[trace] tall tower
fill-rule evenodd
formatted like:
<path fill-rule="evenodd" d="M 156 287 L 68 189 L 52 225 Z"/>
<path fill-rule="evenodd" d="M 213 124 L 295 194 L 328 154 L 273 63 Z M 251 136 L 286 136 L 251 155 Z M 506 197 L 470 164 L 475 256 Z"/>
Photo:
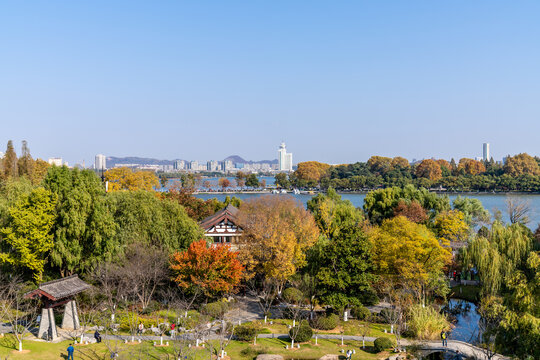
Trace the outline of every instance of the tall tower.
<path fill-rule="evenodd" d="M 490 156 L 490 144 L 488 143 L 483 143 L 483 160 L 485 161 L 489 161 L 491 157 Z"/>
<path fill-rule="evenodd" d="M 106 170 L 106 159 L 105 155 L 101 154 L 99 154 L 95 156 L 95 169 L 98 170 Z"/>
<path fill-rule="evenodd" d="M 286 145 L 283 141 L 280 145 L 278 152 L 279 166 L 279 170 L 282 171 L 292 171 L 292 153 L 287 153 L 286 149 Z"/>

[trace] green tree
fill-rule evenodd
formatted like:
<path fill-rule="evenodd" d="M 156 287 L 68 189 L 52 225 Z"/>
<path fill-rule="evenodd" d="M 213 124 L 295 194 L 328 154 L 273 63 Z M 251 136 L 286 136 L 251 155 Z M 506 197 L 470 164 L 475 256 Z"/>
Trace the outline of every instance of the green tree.
<path fill-rule="evenodd" d="M 99 261 L 111 259 L 119 250 L 119 245 L 115 242 L 116 225 L 111 213 L 105 203 L 105 189 L 99 178 L 93 171 L 73 169 L 63 166 L 50 168 L 46 177 L 43 182 L 45 188 L 57 195 L 58 199 L 56 206 L 57 217 L 53 228 L 55 243 L 51 253 L 51 265 L 58 270 L 62 276 L 91 270 Z"/>
<path fill-rule="evenodd" d="M 290 186 L 290 182 L 286 173 L 282 172 L 283 173 L 277 173 L 275 176 L 275 182 L 276 186 L 283 188 L 289 188 Z"/>
<path fill-rule="evenodd" d="M 247 178 L 246 182 L 246 186 L 250 187 L 255 188 L 259 186 L 259 181 L 256 175 L 257 174 L 251 173 Z"/>
<path fill-rule="evenodd" d="M 26 140 L 23 140 L 22 145 L 22 151 L 21 156 L 18 160 L 18 175 L 21 177 L 26 177 L 29 179 L 33 179 L 34 165 L 34 161 L 31 156 Z"/>
<path fill-rule="evenodd" d="M 15 178 L 18 176 L 17 161 L 17 156 L 14 149 L 12 140 L 8 140 L 7 147 L 3 159 L 2 163 L 3 171 L 3 179 Z"/>
<path fill-rule="evenodd" d="M 203 232 L 196 222 L 189 217 L 184 207 L 174 200 L 170 199 L 160 199 L 153 192 L 141 191 L 118 192 L 110 193 L 107 198 L 107 207 L 111 210 L 118 228 L 113 242 L 123 246 L 133 243 L 138 242 L 148 245 L 152 245 L 171 253 L 175 250 L 185 250 L 192 242 L 203 238 Z"/>
<path fill-rule="evenodd" d="M 490 213 L 483 206 L 480 200 L 473 198 L 464 197 L 458 196 L 453 202 L 453 208 L 460 211 L 464 214 L 465 221 L 471 226 L 489 222 L 490 218 Z"/>
<path fill-rule="evenodd" d="M 15 267 L 27 269 L 31 271 L 35 281 L 40 282 L 44 269 L 46 256 L 53 246 L 53 237 L 51 231 L 54 223 L 55 213 L 55 196 L 50 192 L 42 188 L 36 188 L 29 194 L 22 195 L 18 201 L 9 210 L 9 225 L 0 229 L 0 233 L 2 236 L 0 258 L 0 262 L 10 264 Z"/>
<path fill-rule="evenodd" d="M 309 253 L 308 257 L 312 270 L 315 275 L 322 302 L 331 306 L 337 310 L 342 310 L 351 306 L 363 303 L 371 303 L 374 297 L 371 285 L 375 279 L 371 257 L 371 247 L 366 234 L 358 226 L 343 226 L 336 237 L 330 240 L 322 239 Z"/>
<path fill-rule="evenodd" d="M 394 216 L 394 210 L 400 201 L 404 201 L 409 204 L 412 200 L 416 201 L 427 211 L 429 216 L 433 217 L 440 212 L 445 210 L 449 210 L 450 206 L 448 197 L 438 195 L 430 192 L 424 188 L 417 189 L 412 185 L 408 185 L 402 188 L 393 187 L 372 191 L 367 194 L 364 200 L 364 210 L 372 223 L 380 224 L 384 220 Z"/>

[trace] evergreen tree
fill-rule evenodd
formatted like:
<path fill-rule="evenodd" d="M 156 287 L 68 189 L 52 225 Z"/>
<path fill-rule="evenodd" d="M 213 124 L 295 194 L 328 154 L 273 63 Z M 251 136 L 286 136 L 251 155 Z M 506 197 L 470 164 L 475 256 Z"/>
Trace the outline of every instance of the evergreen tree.
<path fill-rule="evenodd" d="M 21 156 L 18 160 L 18 175 L 21 177 L 25 176 L 29 179 L 33 179 L 34 165 L 34 161 L 30 155 L 30 151 L 27 145 L 27 141 L 23 139 L 22 144 L 22 149 Z"/>
<path fill-rule="evenodd" d="M 14 149 L 12 140 L 9 140 L 8 142 L 6 151 L 3 160 L 3 178 L 6 180 L 10 178 L 18 177 L 17 164 L 17 156 Z"/>

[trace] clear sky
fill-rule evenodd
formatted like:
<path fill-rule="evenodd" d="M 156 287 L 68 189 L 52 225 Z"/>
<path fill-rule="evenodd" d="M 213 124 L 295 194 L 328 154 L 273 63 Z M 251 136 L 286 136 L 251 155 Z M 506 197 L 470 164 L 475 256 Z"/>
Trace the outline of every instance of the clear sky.
<path fill-rule="evenodd" d="M 19 151 L 21 140 L 27 139 L 33 155 L 45 158 L 59 156 L 73 163 L 85 160 L 87 165 L 93 163 L 94 154 L 209 160 L 236 154 L 248 159 L 275 159 L 280 141 L 285 141 L 295 161 L 316 160 L 332 163 L 364 161 L 372 154 L 412 158 L 481 156 L 482 142 L 490 142 L 494 158 L 522 152 L 540 155 L 540 1 L 247 1 L 13 1 L 0 2 L 0 145 L 3 151 L 8 139 L 13 139 Z"/>

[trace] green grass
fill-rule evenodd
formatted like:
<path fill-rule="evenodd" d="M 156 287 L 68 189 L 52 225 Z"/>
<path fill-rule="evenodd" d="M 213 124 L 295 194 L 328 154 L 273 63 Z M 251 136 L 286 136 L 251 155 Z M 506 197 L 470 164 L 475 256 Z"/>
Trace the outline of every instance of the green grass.
<path fill-rule="evenodd" d="M 352 358 L 356 360 L 373 360 L 378 359 L 383 355 L 374 353 L 373 344 L 366 342 L 366 351 L 360 350 L 361 342 L 345 341 L 345 347 L 340 347 L 340 340 L 325 340 L 319 339 L 318 346 L 314 346 L 314 339 L 307 344 L 302 344 L 300 349 L 288 350 L 284 347 L 290 342 L 279 339 L 258 339 L 256 346 L 247 343 L 232 341 L 226 350 L 231 359 L 238 360 L 253 360 L 258 353 L 282 354 L 286 359 L 317 359 L 326 354 L 340 354 L 341 349 L 356 349 L 356 353 Z M 30 359 L 48 360 L 65 359 L 67 354 L 66 349 L 70 342 L 65 341 L 57 344 L 33 341 L 25 341 L 22 348 L 31 352 L 27 353 L 13 353 L 15 343 L 12 336 L 8 335 L 0 339 L 0 355 L 2 359 L 7 357 L 11 360 Z M 152 342 L 146 341 L 139 345 L 127 345 L 118 343 L 121 350 L 119 359 L 147 358 L 152 359 L 167 359 L 167 355 L 171 353 L 171 347 L 153 347 Z M 75 359 L 98 359 L 94 356 L 89 357 L 89 355 L 95 353 L 103 355 L 103 359 L 108 359 L 106 346 L 102 343 L 76 347 Z M 193 353 L 193 360 L 209 359 L 209 350 L 201 349 Z"/>

